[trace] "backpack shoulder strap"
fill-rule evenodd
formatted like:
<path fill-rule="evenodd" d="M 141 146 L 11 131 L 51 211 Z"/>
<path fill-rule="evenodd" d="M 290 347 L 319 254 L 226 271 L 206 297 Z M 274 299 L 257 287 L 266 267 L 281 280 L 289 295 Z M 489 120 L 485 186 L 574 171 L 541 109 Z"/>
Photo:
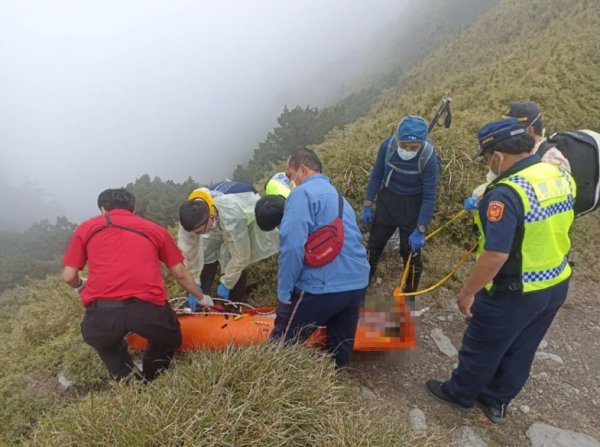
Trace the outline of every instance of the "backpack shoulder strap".
<path fill-rule="evenodd" d="M 386 158 L 385 156 L 386 163 L 390 161 L 396 151 L 397 145 L 397 141 L 395 136 L 391 136 L 389 139 L 386 151 Z"/>
<path fill-rule="evenodd" d="M 425 143 L 417 164 L 419 173 L 422 173 L 432 156 L 434 152 L 434 148 L 432 143 L 428 139 Z"/>

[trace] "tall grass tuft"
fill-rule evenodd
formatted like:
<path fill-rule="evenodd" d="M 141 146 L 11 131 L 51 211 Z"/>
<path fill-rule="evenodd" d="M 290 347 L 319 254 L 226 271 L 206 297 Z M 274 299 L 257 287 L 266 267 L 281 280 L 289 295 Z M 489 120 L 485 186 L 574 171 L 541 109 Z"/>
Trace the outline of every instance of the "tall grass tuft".
<path fill-rule="evenodd" d="M 81 402 L 56 412 L 42 420 L 34 431 L 29 446 L 98 446 L 111 445 L 144 446 L 309 446 L 317 445 L 340 446 L 388 446 L 406 445 L 410 439 L 400 421 L 362 400 L 348 382 L 336 372 L 331 360 L 319 353 L 301 346 L 284 346 L 277 343 L 239 349 L 229 348 L 219 352 L 199 352 L 177 362 L 174 369 L 167 372 L 151 384 L 116 385 L 106 392 L 91 393 Z"/>

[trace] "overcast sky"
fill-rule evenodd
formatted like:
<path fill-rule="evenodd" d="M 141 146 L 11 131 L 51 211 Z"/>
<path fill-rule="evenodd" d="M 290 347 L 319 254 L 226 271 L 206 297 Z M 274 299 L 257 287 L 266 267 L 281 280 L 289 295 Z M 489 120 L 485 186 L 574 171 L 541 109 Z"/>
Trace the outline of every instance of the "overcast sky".
<path fill-rule="evenodd" d="M 258 142 L 263 140 L 285 105 L 326 105 L 339 98 L 340 86 L 370 67 L 341 66 L 335 62 L 361 52 L 388 26 L 398 20 L 405 0 L 308 0 L 114 1 L 56 0 L 50 1 L 0 0 L 0 207 L 5 215 L 11 213 L 10 203 L 28 201 L 35 208 L 35 185 L 52 194 L 43 201 L 54 201 L 55 211 L 77 221 L 96 213 L 95 202 L 98 193 L 105 188 L 122 186 L 143 174 L 181 181 L 190 176 L 202 183 L 230 176 L 237 163 L 247 162 Z M 12 199 L 2 192 L 8 183 L 13 191 L 25 188 L 33 197 Z M 338 71 L 327 79 L 321 75 L 328 71 Z"/>

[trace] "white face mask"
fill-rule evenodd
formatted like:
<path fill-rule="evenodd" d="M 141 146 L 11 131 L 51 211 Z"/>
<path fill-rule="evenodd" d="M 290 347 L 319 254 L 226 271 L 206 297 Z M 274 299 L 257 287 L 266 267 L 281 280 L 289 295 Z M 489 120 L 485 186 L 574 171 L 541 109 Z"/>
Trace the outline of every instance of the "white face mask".
<path fill-rule="evenodd" d="M 418 151 L 410 151 L 397 147 L 397 152 L 399 156 L 402 160 L 407 161 L 412 159 L 417 155 Z"/>
<path fill-rule="evenodd" d="M 294 177 L 294 178 L 289 181 L 289 186 L 290 190 L 295 189 L 297 187 L 296 178 L 297 180 L 298 171 L 297 171 Z"/>
<path fill-rule="evenodd" d="M 495 180 L 497 177 L 497 176 L 491 169 L 491 167 L 488 167 L 488 171 L 486 175 L 486 180 L 487 182 L 491 182 Z"/>
<path fill-rule="evenodd" d="M 501 173 L 501 168 L 503 161 L 503 159 L 498 153 L 494 152 L 490 160 L 489 169 L 496 177 L 500 175 Z M 497 173 L 492 166 L 496 157 L 498 157 L 498 165 L 496 166 L 497 170 Z"/>
<path fill-rule="evenodd" d="M 217 225 L 218 221 L 218 215 L 212 215 L 214 216 L 210 216 L 206 223 L 191 232 L 195 234 L 201 235 L 209 233 L 215 229 Z"/>
<path fill-rule="evenodd" d="M 289 186 L 290 190 L 296 188 L 300 183 L 301 185 L 302 181 L 298 182 L 298 175 L 300 171 L 300 169 L 299 167 L 294 176 L 289 182 Z"/>

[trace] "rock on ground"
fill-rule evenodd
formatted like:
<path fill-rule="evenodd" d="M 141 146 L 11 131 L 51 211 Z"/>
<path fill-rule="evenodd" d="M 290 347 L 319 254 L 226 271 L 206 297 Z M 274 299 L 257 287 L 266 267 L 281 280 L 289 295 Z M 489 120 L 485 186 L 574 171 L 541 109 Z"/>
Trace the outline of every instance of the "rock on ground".
<path fill-rule="evenodd" d="M 580 433 L 568 430 L 564 430 L 541 422 L 536 422 L 529 427 L 526 433 L 531 443 L 531 447 L 600 447 L 600 442 L 593 437 Z"/>
<path fill-rule="evenodd" d="M 453 357 L 457 356 L 458 352 L 450 340 L 444 333 L 441 329 L 435 327 L 430 333 L 430 334 L 440 351 L 449 357 Z"/>
<path fill-rule="evenodd" d="M 487 443 L 469 426 L 463 426 L 454 431 L 453 436 L 453 440 L 452 447 L 487 447 Z"/>
<path fill-rule="evenodd" d="M 358 390 L 358 392 L 363 398 L 368 399 L 377 399 L 377 395 L 371 390 L 365 386 L 363 385 L 359 385 Z"/>
<path fill-rule="evenodd" d="M 418 435 L 426 435 L 427 430 L 427 426 L 425 414 L 419 408 L 415 408 L 409 411 L 409 420 L 411 429 Z"/>
<path fill-rule="evenodd" d="M 544 352 L 539 351 L 535 353 L 535 360 L 550 360 L 558 364 L 563 365 L 564 363 L 561 357 L 555 354 Z"/>
<path fill-rule="evenodd" d="M 66 391 L 67 390 L 72 386 L 72 382 L 67 376 L 65 371 L 61 370 L 57 375 L 57 379 L 62 389 Z"/>

